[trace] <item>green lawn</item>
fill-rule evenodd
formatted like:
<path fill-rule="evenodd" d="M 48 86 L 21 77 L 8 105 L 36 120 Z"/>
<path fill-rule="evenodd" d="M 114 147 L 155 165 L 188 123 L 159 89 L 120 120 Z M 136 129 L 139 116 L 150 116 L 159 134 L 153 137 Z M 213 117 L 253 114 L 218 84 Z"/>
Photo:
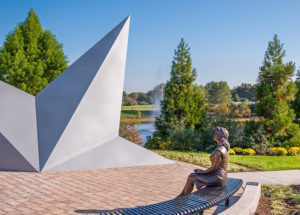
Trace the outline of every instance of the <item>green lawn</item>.
<path fill-rule="evenodd" d="M 156 119 L 150 118 L 142 118 L 138 120 L 142 123 L 142 122 L 145 123 L 152 122 Z M 121 119 L 120 122 L 122 124 L 126 124 L 130 123 L 131 119 Z"/>
<path fill-rule="evenodd" d="M 131 106 L 122 106 L 122 110 L 128 110 L 143 109 L 153 109 L 154 108 L 153 105 L 135 105 Z"/>
<path fill-rule="evenodd" d="M 257 156 L 237 155 L 230 155 L 229 160 L 229 172 L 244 171 L 248 171 L 247 167 L 254 169 L 266 171 L 285 170 L 296 169 L 300 169 L 300 156 L 263 156 L 255 155 Z M 155 152 L 165 157 L 170 159 L 182 161 L 195 164 L 201 166 L 206 167 L 210 167 L 209 155 L 211 154 L 206 153 L 186 152 L 170 151 L 156 150 L 152 150 Z"/>
<path fill-rule="evenodd" d="M 238 155 L 230 155 L 230 157 L 229 162 L 246 166 L 256 169 L 267 171 L 283 170 L 300 169 L 300 156 L 262 156 L 256 155 L 258 156 Z"/>
<path fill-rule="evenodd" d="M 169 159 L 176 160 L 184 162 L 190 163 L 201 166 L 201 167 L 208 168 L 211 166 L 210 160 L 209 158 L 210 154 L 205 153 L 187 152 L 170 151 L 156 150 L 152 150 L 155 152 Z M 249 169 L 248 168 L 237 164 L 231 163 L 229 163 L 228 167 L 228 171 L 231 172 L 236 172 L 249 171 Z"/>
<path fill-rule="evenodd" d="M 135 110 L 122 110 L 121 113 L 121 117 L 136 117 L 138 116 L 138 112 L 141 112 L 141 116 L 152 115 L 152 111 L 150 110 L 139 110 L 141 111 Z"/>

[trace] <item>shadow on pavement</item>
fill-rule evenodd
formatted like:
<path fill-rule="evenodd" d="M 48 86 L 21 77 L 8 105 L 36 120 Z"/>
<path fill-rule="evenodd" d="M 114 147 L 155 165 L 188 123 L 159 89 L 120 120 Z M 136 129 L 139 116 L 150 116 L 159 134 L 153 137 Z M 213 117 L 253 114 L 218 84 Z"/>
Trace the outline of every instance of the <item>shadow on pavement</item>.
<path fill-rule="evenodd" d="M 98 213 L 102 214 L 100 213 L 106 213 L 118 211 L 126 209 L 129 209 L 127 208 L 116 208 L 118 209 L 108 210 L 102 210 L 92 209 L 78 210 L 74 210 L 74 212 L 79 213 L 86 214 L 91 213 L 93 214 Z"/>

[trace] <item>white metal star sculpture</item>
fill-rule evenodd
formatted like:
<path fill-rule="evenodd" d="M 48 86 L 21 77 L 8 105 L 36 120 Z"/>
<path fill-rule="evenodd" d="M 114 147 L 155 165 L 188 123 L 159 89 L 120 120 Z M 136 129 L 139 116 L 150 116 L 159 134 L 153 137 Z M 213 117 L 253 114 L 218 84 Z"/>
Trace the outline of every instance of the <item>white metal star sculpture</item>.
<path fill-rule="evenodd" d="M 130 17 L 128 17 L 91 48 L 35 97 L 5 83 L 0 80 L 0 170 L 29 171 L 59 171 L 87 169 L 165 164 L 174 163 L 118 136 L 125 69 L 128 38 Z"/>

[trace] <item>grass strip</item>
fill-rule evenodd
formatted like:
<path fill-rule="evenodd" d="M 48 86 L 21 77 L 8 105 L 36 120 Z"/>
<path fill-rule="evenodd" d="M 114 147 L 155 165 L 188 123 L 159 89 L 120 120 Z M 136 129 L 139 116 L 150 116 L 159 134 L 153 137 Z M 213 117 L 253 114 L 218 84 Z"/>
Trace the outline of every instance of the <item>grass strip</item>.
<path fill-rule="evenodd" d="M 229 160 L 229 162 L 261 170 L 266 171 L 288 170 L 296 169 L 300 169 L 300 156 L 262 156 L 258 155 L 254 156 L 244 155 L 230 155 Z"/>
<path fill-rule="evenodd" d="M 135 105 L 131 106 L 122 106 L 122 110 L 128 110 L 143 109 L 152 109 L 155 107 L 152 105 Z"/>
<path fill-rule="evenodd" d="M 122 110 L 121 113 L 121 117 L 138 117 L 138 112 L 140 112 L 142 117 L 145 116 L 151 116 L 153 113 L 153 111 L 149 110 L 139 110 L 141 111 L 135 110 Z"/>
<path fill-rule="evenodd" d="M 300 156 L 264 156 L 256 155 L 252 156 L 244 155 L 229 155 L 229 163 L 228 170 L 232 172 L 243 171 L 250 171 L 254 169 L 259 170 L 268 171 L 287 170 L 296 169 L 300 169 Z M 157 153 L 169 159 L 177 160 L 186 162 L 205 167 L 210 167 L 209 153 L 187 152 L 173 151 L 153 150 Z"/>
<path fill-rule="evenodd" d="M 146 122 L 151 122 L 155 121 L 155 118 L 143 118 L 139 119 L 139 122 L 148 123 Z M 120 124 L 129 124 L 131 121 L 131 119 L 121 119 L 120 122 Z"/>
<path fill-rule="evenodd" d="M 155 152 L 161 155 L 162 156 L 172 160 L 176 160 L 193 164 L 206 168 L 209 168 L 211 165 L 209 157 L 211 155 L 207 153 L 186 152 L 173 151 L 153 150 Z M 231 163 L 229 163 L 228 166 L 228 171 L 231 172 L 239 172 L 248 171 L 250 170 L 246 167 L 239 165 Z"/>

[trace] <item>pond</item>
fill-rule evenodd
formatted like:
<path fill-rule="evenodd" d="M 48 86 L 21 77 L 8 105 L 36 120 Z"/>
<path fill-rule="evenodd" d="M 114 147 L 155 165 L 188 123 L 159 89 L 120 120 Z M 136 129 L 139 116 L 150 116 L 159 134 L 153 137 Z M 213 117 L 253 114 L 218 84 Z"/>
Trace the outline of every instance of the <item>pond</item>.
<path fill-rule="evenodd" d="M 145 144 L 146 140 L 147 135 L 148 136 L 152 136 L 155 131 L 155 129 L 154 122 L 145 122 L 138 125 L 134 125 L 141 134 L 141 138 Z"/>

